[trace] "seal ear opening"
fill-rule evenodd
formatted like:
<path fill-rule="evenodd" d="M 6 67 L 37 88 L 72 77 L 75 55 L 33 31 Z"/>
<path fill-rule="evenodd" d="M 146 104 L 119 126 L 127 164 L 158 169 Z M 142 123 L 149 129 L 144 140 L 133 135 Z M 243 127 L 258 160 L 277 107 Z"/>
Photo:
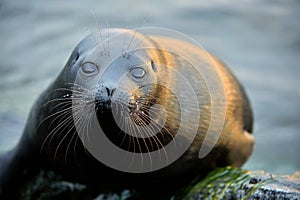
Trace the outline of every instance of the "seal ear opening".
<path fill-rule="evenodd" d="M 156 71 L 157 73 L 157 68 L 153 60 L 151 60 L 151 66 L 155 73 Z"/>

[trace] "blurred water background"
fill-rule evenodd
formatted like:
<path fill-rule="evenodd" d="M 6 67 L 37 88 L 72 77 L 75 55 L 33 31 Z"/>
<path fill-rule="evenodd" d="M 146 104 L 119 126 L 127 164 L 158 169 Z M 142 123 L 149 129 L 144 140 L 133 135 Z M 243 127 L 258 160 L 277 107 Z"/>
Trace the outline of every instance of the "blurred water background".
<path fill-rule="evenodd" d="M 292 173 L 300 168 L 300 54 L 300 0 L 267 0 L 263 1 L 255 0 L 236 0 L 228 1 L 222 0 L 200 1 L 195 0 L 135 1 L 65 1 L 59 0 L 39 1 L 29 0 L 25 1 L 9 0 L 0 0 L 0 134 L 0 151 L 12 148 L 18 140 L 21 134 L 31 107 L 35 100 L 42 91 L 58 74 L 66 62 L 72 50 L 82 38 L 90 32 L 97 31 L 96 20 L 91 11 L 93 12 L 103 28 L 107 27 L 135 28 L 141 26 L 156 26 L 174 29 L 189 35 L 200 43 L 209 51 L 227 63 L 244 86 L 252 103 L 255 114 L 255 131 L 256 143 L 255 152 L 244 167 L 245 169 L 265 170 L 275 173 Z"/>

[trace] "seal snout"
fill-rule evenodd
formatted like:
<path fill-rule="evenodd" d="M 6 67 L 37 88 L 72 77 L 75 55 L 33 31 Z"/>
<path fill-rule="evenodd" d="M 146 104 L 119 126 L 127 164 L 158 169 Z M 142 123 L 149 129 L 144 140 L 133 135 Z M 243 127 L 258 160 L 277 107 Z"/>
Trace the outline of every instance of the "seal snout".
<path fill-rule="evenodd" d="M 96 90 L 95 97 L 95 107 L 97 112 L 102 112 L 100 113 L 107 112 L 111 112 L 111 108 L 112 98 L 114 93 L 116 89 L 111 89 L 110 87 L 102 86 Z"/>

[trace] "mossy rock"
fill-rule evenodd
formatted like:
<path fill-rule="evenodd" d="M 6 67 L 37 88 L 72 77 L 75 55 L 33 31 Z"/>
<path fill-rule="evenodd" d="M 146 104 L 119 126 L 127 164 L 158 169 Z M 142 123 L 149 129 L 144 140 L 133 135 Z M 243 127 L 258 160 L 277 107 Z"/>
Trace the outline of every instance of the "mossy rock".
<path fill-rule="evenodd" d="M 230 167 L 218 169 L 212 172 L 202 180 L 193 182 L 193 183 L 174 196 L 174 199 L 200 200 L 201 199 L 228 199 L 232 200 L 251 199 L 276 199 L 280 200 L 289 199 L 293 200 L 300 199 L 300 173 L 298 172 L 291 176 L 285 175 L 274 175 L 260 171 L 248 171 Z"/>

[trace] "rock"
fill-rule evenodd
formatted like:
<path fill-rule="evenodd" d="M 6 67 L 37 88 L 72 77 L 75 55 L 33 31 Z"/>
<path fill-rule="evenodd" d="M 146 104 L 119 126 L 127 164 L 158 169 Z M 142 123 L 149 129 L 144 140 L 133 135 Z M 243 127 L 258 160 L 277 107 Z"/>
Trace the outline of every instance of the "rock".
<path fill-rule="evenodd" d="M 239 199 L 255 199 L 282 200 L 286 199 L 293 200 L 300 199 L 300 174 L 298 171 L 293 175 L 275 175 L 261 171 L 248 171 L 230 167 L 225 167 L 227 168 L 218 169 L 210 173 L 207 177 L 200 181 L 196 181 L 188 187 L 178 194 L 174 195 L 174 199 L 191 199 L 195 200 L 206 199 L 228 199 L 232 200 Z"/>

